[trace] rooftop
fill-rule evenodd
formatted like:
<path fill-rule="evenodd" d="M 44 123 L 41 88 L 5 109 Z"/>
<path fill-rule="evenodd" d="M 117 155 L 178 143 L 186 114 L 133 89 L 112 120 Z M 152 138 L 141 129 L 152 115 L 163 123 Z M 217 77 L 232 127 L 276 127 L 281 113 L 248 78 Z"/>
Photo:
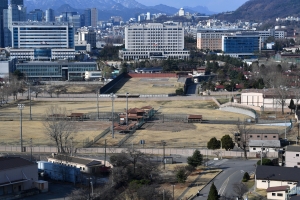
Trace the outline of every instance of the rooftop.
<path fill-rule="evenodd" d="M 36 165 L 36 164 L 28 160 L 18 157 L 0 157 L 0 171 L 5 170 L 16 168 L 20 168 L 26 166 L 32 165 Z"/>
<path fill-rule="evenodd" d="M 269 192 L 284 191 L 286 191 L 290 189 L 290 187 L 286 185 L 287 186 L 283 186 L 271 187 L 267 188 L 267 190 L 265 191 Z"/>
<path fill-rule="evenodd" d="M 255 147 L 259 146 L 260 148 L 260 146 L 267 147 L 279 147 L 277 148 L 281 147 L 280 141 L 278 140 L 249 140 L 249 146 L 253 146 Z"/>
<path fill-rule="evenodd" d="M 300 168 L 281 167 L 277 166 L 272 166 L 258 165 L 256 171 L 256 178 L 260 180 L 268 180 L 287 181 L 293 181 L 298 182 L 300 179 Z"/>
<path fill-rule="evenodd" d="M 78 157 L 74 157 L 62 155 L 57 155 L 53 157 L 51 157 L 51 158 L 58 160 L 70 162 L 84 165 L 89 166 L 101 165 L 103 163 L 100 161 L 96 160 L 92 160 Z"/>
<path fill-rule="evenodd" d="M 300 146 L 287 146 L 286 149 L 286 151 L 296 152 L 300 152 Z"/>

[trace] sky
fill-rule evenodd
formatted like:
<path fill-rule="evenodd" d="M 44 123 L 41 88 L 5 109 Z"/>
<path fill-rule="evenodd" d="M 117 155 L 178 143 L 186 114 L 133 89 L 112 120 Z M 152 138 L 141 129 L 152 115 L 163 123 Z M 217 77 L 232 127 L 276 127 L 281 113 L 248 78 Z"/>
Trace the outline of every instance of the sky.
<path fill-rule="evenodd" d="M 240 6 L 246 2 L 248 0 L 135 0 L 138 2 L 143 4 L 147 6 L 152 6 L 160 4 L 164 4 L 170 6 L 178 8 L 185 7 L 191 7 L 202 6 L 207 7 L 210 11 L 219 12 L 231 11 L 235 10 Z"/>

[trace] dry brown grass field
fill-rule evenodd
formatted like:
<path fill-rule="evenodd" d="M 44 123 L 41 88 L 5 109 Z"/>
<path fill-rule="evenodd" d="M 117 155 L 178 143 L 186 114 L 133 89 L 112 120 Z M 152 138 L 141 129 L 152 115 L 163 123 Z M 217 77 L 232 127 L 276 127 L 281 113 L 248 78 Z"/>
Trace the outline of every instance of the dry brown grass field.
<path fill-rule="evenodd" d="M 226 134 L 230 134 L 234 126 L 230 125 L 198 124 L 174 123 L 163 123 L 147 124 L 145 130 L 138 130 L 128 142 L 138 145 L 141 139 L 146 141 L 146 147 L 153 147 L 163 140 L 167 141 L 169 147 L 181 147 L 206 146 L 207 141 L 212 137 L 216 137 L 219 139 Z M 44 114 L 46 109 L 52 105 L 58 105 L 66 108 L 69 112 L 84 113 L 97 113 L 96 102 L 32 102 L 32 115 L 33 119 L 38 117 L 39 121 L 29 121 L 29 102 L 24 100 L 25 108 L 23 111 L 23 135 L 25 146 L 31 137 L 34 145 L 47 145 L 51 144 L 50 140 L 45 136 L 41 118 Z M 234 120 L 250 118 L 244 115 L 216 110 L 216 106 L 214 102 L 210 101 L 163 101 L 131 102 L 129 101 L 129 108 L 140 107 L 150 105 L 159 110 L 159 112 L 166 115 L 185 114 L 202 114 L 204 119 L 217 119 Z M 17 108 L 17 103 L 0 108 L 0 144 L 19 144 L 20 127 L 19 116 L 20 112 Z M 88 139 L 91 140 L 109 126 L 111 122 L 95 121 L 87 122 L 73 122 L 78 130 L 74 137 L 74 144 L 77 146 L 82 146 L 84 140 Z M 117 145 L 125 136 L 116 132 L 114 140 L 109 134 L 95 145 L 100 146 L 104 145 L 104 139 L 107 139 L 107 145 Z M 111 102 L 100 102 L 100 112 L 111 112 Z M 126 106 L 126 102 L 115 101 L 114 106 L 116 112 L 122 112 Z M 261 126 L 255 128 L 264 129 L 274 129 L 278 130 L 278 127 L 271 127 Z M 5 120 L 13 120 L 11 121 L 3 121 Z"/>
<path fill-rule="evenodd" d="M 183 84 L 177 82 L 177 78 L 156 78 L 158 79 L 152 78 L 147 78 L 149 79 L 141 78 L 134 78 L 128 79 L 130 78 L 125 78 L 119 82 L 117 86 L 116 86 L 110 91 L 119 94 L 124 94 L 128 92 L 128 93 L 133 94 L 164 94 L 175 93 L 176 89 L 183 86 Z"/>

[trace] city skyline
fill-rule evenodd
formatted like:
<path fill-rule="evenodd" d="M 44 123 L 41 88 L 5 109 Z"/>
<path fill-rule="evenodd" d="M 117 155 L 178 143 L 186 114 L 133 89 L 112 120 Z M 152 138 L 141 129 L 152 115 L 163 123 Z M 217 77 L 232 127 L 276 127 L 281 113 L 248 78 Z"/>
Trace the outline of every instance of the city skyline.
<path fill-rule="evenodd" d="M 201 6 L 206 7 L 211 11 L 216 12 L 220 12 L 231 11 L 235 10 L 249 0 L 203 0 L 199 1 L 191 0 L 187 0 L 183 2 L 182 0 L 162 0 L 164 1 L 158 0 L 154 0 L 150 1 L 146 0 L 135 0 L 138 2 L 147 6 L 153 6 L 161 4 L 165 4 L 165 5 L 174 7 L 178 8 L 185 7 L 192 7 Z"/>

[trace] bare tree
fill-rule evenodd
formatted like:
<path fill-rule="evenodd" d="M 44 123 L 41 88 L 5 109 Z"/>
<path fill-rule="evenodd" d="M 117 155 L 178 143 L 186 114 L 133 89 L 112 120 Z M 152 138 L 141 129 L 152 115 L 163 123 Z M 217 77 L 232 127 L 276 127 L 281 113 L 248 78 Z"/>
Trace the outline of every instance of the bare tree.
<path fill-rule="evenodd" d="M 54 87 L 54 92 L 56 95 L 58 99 L 59 95 L 67 92 L 67 90 L 66 86 L 62 85 L 57 85 L 55 86 Z"/>
<path fill-rule="evenodd" d="M 55 93 L 55 87 L 52 85 L 48 85 L 47 87 L 46 85 L 45 91 L 49 94 L 52 99 L 53 96 L 54 91 Z"/>
<path fill-rule="evenodd" d="M 245 159 L 247 159 L 247 153 L 249 141 L 249 134 L 252 129 L 251 128 L 251 127 L 244 122 L 242 122 L 238 121 L 238 122 L 233 130 L 231 130 L 233 133 L 233 137 L 235 142 L 240 149 L 243 150 Z"/>
<path fill-rule="evenodd" d="M 37 85 L 38 86 L 31 87 L 31 92 L 33 92 L 34 93 L 36 98 L 37 98 L 39 94 L 43 92 L 43 88 L 41 86 Z"/>
<path fill-rule="evenodd" d="M 69 115 L 66 109 L 67 108 L 56 106 L 51 106 L 46 110 L 45 115 L 45 120 L 43 121 L 43 125 L 45 128 L 45 133 L 50 139 L 50 140 L 54 141 L 58 149 L 59 154 L 60 153 L 66 153 L 68 150 L 68 141 L 76 132 L 76 128 L 73 123 L 68 120 L 67 119 L 68 114 Z"/>
<path fill-rule="evenodd" d="M 248 189 L 246 185 L 241 182 L 233 184 L 233 190 L 239 198 L 242 198 L 245 193 L 248 192 Z"/>
<path fill-rule="evenodd" d="M 21 87 L 21 83 L 18 79 L 18 77 L 11 74 L 9 80 L 8 85 L 10 93 L 13 95 L 15 101 L 16 99 L 17 101 L 17 97 L 20 87 Z"/>
<path fill-rule="evenodd" d="M 273 71 L 273 72 L 268 73 L 264 78 L 264 79 L 266 82 L 268 87 L 273 88 L 275 94 L 276 100 L 281 106 L 282 110 L 282 114 L 284 114 L 284 108 L 286 104 L 286 98 L 287 100 L 290 95 L 289 94 L 289 90 L 287 86 L 289 85 L 288 82 L 288 77 L 286 76 L 280 72 Z"/>

